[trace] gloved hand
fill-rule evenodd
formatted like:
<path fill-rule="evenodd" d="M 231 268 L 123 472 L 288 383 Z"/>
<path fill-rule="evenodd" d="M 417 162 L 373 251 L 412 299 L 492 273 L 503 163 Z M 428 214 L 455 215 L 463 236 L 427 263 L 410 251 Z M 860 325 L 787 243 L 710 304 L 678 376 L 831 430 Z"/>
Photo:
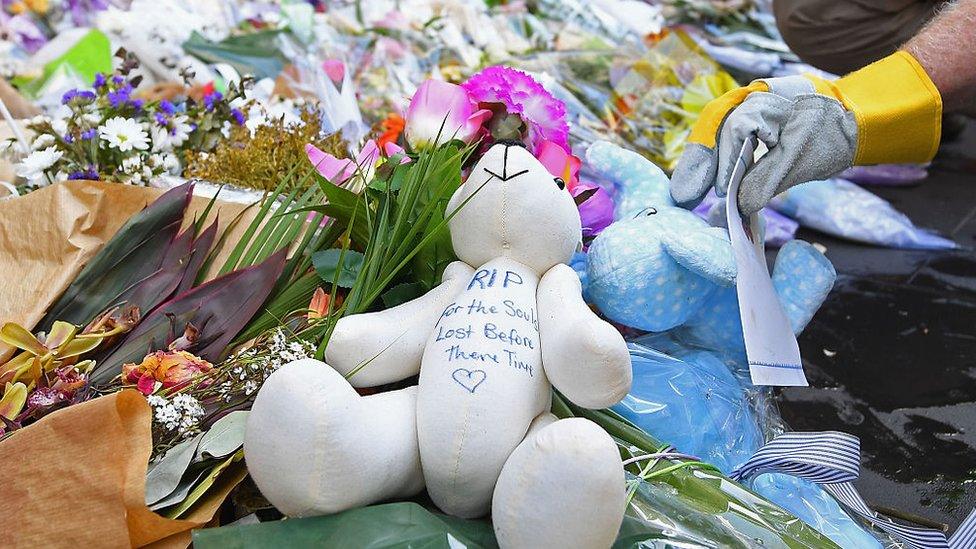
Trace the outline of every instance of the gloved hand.
<path fill-rule="evenodd" d="M 694 205 L 714 186 L 719 196 L 725 196 L 730 175 L 744 140 L 752 133 L 770 149 L 746 174 L 740 187 L 739 204 L 742 213 L 748 215 L 763 208 L 773 196 L 799 183 L 827 178 L 850 166 L 886 163 L 928 162 L 938 149 L 941 130 L 942 100 L 937 89 L 916 59 L 906 52 L 900 51 L 834 82 L 809 75 L 758 80 L 745 87 L 730 91 L 706 105 L 694 127 L 671 180 L 671 194 L 675 201 L 684 206 Z"/>

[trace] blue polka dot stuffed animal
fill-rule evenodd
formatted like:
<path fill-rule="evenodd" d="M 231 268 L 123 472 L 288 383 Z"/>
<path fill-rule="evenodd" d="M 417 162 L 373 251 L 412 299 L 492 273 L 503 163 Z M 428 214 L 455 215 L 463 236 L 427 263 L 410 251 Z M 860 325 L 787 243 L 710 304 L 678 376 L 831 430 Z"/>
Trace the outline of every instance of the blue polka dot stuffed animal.
<path fill-rule="evenodd" d="M 610 319 L 627 326 L 653 332 L 661 332 L 679 328 L 683 339 L 708 348 L 733 351 L 743 350 L 743 343 L 734 284 L 736 269 L 727 230 L 712 226 L 693 213 L 676 206 L 669 193 L 669 180 L 662 170 L 640 155 L 606 142 L 596 142 L 587 150 L 586 163 L 589 169 L 615 187 L 617 200 L 614 222 L 590 244 L 586 261 L 587 297 Z M 787 243 L 779 252 L 773 274 L 774 285 L 795 332 L 801 331 L 819 307 L 832 287 L 836 274 L 828 259 L 808 243 L 796 240 Z"/>

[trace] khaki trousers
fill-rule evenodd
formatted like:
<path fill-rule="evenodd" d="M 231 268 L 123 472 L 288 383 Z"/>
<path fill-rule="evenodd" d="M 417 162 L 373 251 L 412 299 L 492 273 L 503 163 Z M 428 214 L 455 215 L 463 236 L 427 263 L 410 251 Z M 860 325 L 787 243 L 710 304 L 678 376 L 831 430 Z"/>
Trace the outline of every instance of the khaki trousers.
<path fill-rule="evenodd" d="M 865 66 L 894 52 L 918 32 L 944 1 L 934 0 L 774 0 L 773 9 L 778 27 L 786 43 L 805 62 L 823 70 L 842 75 Z"/>

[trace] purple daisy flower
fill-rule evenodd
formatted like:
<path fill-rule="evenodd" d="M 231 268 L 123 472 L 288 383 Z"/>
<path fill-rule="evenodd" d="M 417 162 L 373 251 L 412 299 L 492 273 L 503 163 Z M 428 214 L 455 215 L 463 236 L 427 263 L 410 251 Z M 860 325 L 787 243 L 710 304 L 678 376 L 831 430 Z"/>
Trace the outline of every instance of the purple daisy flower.
<path fill-rule="evenodd" d="M 538 150 L 546 140 L 551 141 L 569 150 L 568 137 L 569 133 L 565 105 L 557 99 L 527 73 L 504 66 L 489 67 L 470 77 L 462 86 L 468 93 L 472 100 L 482 103 L 502 103 L 510 114 L 518 115 L 528 127 L 526 139 L 527 143 L 534 154 L 538 154 Z"/>

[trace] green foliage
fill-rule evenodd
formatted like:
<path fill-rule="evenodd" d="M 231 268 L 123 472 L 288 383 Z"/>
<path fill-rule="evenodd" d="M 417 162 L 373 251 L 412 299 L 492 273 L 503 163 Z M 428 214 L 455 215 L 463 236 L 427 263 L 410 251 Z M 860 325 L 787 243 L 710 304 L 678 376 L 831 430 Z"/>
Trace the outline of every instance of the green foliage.
<path fill-rule="evenodd" d="M 351 288 L 356 280 L 362 268 L 364 258 L 363 254 L 351 250 L 330 249 L 313 253 L 312 262 L 318 275 L 326 282 L 331 282 L 335 280 L 338 286 L 344 288 Z M 340 269 L 340 259 L 343 259 L 342 264 Z"/>

